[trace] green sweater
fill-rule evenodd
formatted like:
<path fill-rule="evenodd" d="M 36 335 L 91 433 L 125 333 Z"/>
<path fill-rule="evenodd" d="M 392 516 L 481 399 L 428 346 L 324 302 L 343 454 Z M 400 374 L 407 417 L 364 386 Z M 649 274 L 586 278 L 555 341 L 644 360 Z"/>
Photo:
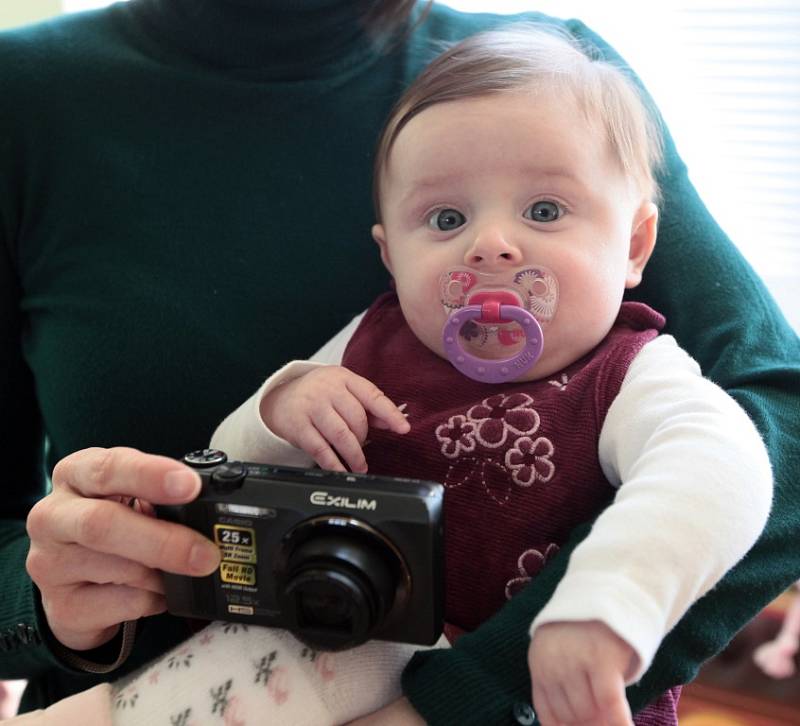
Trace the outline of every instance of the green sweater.
<path fill-rule="evenodd" d="M 509 18 L 463 14 L 439 6 L 404 42 L 383 53 L 360 32 L 352 0 L 133 0 L 127 3 L 0 34 L 0 434 L 5 457 L 0 517 L 0 677 L 30 678 L 23 708 L 42 705 L 103 680 L 63 665 L 54 654 L 35 588 L 25 572 L 27 511 L 46 490 L 46 474 L 60 458 L 82 447 L 124 445 L 173 456 L 206 444 L 217 423 L 284 361 L 307 356 L 386 287 L 388 281 L 371 238 L 371 150 L 392 102 L 436 50 L 436 41 L 456 39 Z M 800 574 L 798 487 L 800 483 L 800 345 L 765 289 L 706 211 L 686 177 L 686 169 L 668 140 L 662 221 L 656 251 L 635 297 L 666 313 L 669 331 L 751 414 L 767 441 L 776 473 L 775 510 L 760 544 L 670 633 L 647 676 L 628 692 L 635 710 L 673 684 L 691 680 L 701 662 L 723 647 L 743 624 Z M 515 702 L 528 700 L 527 625 L 549 597 L 586 525 L 532 585 L 452 650 L 417 655 L 405 672 L 403 687 L 417 709 L 433 724 L 510 723 Z M 189 634 L 182 620 L 165 615 L 143 620 L 131 659 L 110 677 L 117 677 L 157 656 Z M 566 26 L 613 57 L 615 53 L 577 21 Z M 113 662 L 116 642 L 89 657 Z"/>

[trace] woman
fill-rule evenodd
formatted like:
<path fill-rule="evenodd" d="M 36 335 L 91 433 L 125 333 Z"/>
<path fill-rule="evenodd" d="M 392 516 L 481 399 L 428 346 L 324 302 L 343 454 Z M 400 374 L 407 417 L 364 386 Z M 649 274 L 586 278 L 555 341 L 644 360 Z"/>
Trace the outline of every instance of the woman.
<path fill-rule="evenodd" d="M 89 670 L 124 675 L 188 636 L 186 622 L 165 614 L 158 568 L 200 575 L 215 569 L 217 553 L 197 536 L 143 516 L 150 502 L 191 500 L 198 482 L 171 458 L 204 444 L 223 415 L 283 361 L 307 355 L 386 287 L 386 278 L 370 248 L 370 169 L 373 146 L 391 103 L 444 41 L 456 39 L 509 19 L 402 2 L 356 3 L 340 0 L 133 0 L 124 4 L 0 35 L 0 95 L 0 296 L 3 348 L 0 383 L 8 457 L 0 555 L 6 590 L 0 608 L 0 676 L 30 678 L 23 708 L 46 704 L 102 680 Z M 628 695 L 634 712 L 671 685 L 687 681 L 757 610 L 800 575 L 800 562 L 789 545 L 800 527 L 792 493 L 798 477 L 799 344 L 762 285 L 704 209 L 668 139 L 661 230 L 647 279 L 634 296 L 662 311 L 679 343 L 746 408 L 765 438 L 776 473 L 775 510 L 760 545 L 671 632 L 649 672 Z M 529 586 L 494 618 L 450 650 L 418 655 L 404 673 L 405 695 L 376 721 L 451 723 L 496 723 L 531 720 L 524 636 L 530 614 L 547 601 L 587 523 Z M 610 57 L 615 53 L 578 21 L 563 25 Z M 52 470 L 53 492 L 46 497 L 42 472 Z M 136 639 L 119 623 L 138 621 Z M 133 496 L 141 502 L 133 509 L 120 504 Z M 530 12 L 524 18 L 561 23 Z"/>

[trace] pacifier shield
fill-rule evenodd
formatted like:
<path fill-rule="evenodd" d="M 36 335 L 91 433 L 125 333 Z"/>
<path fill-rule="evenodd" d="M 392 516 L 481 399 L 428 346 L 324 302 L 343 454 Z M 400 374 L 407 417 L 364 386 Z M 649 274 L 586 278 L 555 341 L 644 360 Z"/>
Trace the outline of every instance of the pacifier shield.
<path fill-rule="evenodd" d="M 491 292 L 496 296 L 511 294 L 517 298 L 516 303 L 535 316 L 542 325 L 550 322 L 555 315 L 558 301 L 558 284 L 555 275 L 543 266 L 527 266 L 526 267 L 491 273 L 473 270 L 465 267 L 452 268 L 440 276 L 440 300 L 448 314 L 467 305 L 483 303 L 481 297 Z M 507 304 L 516 304 L 506 300 L 502 301 Z"/>

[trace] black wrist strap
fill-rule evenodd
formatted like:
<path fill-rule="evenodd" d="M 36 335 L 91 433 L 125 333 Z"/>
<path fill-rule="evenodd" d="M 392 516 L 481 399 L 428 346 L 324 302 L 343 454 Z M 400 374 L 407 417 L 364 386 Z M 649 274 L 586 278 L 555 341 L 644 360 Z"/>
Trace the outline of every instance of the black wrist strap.
<path fill-rule="evenodd" d="M 51 645 L 53 650 L 58 657 L 69 666 L 89 673 L 100 674 L 110 673 L 120 667 L 128 658 L 133 648 L 136 632 L 136 620 L 123 622 L 122 626 L 120 650 L 114 662 L 107 664 L 94 662 L 83 657 L 79 652 L 67 648 L 55 640 Z"/>

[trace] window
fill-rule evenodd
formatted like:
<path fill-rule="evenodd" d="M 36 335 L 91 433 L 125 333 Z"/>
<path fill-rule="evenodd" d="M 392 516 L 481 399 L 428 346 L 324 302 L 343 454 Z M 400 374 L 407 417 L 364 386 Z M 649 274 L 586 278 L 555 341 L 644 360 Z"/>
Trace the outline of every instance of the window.
<path fill-rule="evenodd" d="M 62 5 L 64 12 L 72 12 L 102 7 L 110 4 L 109 0 L 62 0 Z"/>

